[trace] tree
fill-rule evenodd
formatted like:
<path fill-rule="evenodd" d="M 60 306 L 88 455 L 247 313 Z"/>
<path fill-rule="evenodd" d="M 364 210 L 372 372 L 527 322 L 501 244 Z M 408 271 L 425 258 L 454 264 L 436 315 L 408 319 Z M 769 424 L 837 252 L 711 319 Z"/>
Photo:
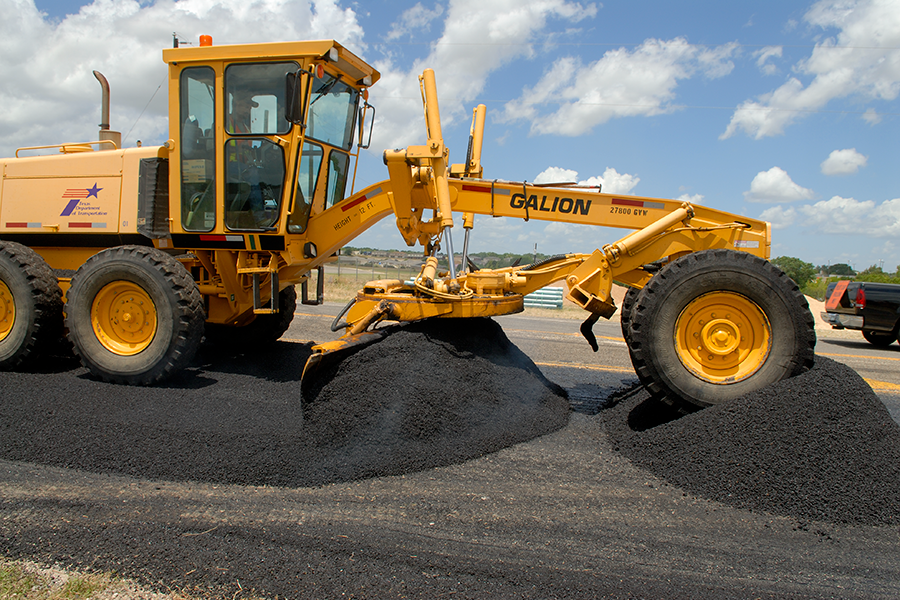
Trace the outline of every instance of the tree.
<path fill-rule="evenodd" d="M 844 276 L 851 277 L 856 275 L 856 273 L 849 264 L 841 263 L 836 264 L 825 267 L 829 275 Z"/>
<path fill-rule="evenodd" d="M 805 262 L 797 258 L 791 257 L 781 256 L 770 261 L 783 270 L 787 275 L 793 279 L 802 290 L 815 276 L 817 272 L 816 268 L 810 263 Z"/>
<path fill-rule="evenodd" d="M 900 269 L 898 269 L 898 274 L 896 275 L 884 272 L 882 268 L 873 264 L 872 266 L 863 271 L 858 274 L 857 279 L 859 281 L 863 281 L 883 283 L 900 283 Z"/>
<path fill-rule="evenodd" d="M 886 275 L 882 268 L 876 265 L 872 265 L 863 271 L 859 273 L 860 276 L 869 275 Z"/>

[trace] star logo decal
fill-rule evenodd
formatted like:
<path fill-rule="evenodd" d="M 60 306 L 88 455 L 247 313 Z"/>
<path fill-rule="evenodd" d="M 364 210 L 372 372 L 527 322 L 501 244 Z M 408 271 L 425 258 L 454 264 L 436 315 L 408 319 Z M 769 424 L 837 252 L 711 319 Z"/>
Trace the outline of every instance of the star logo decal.
<path fill-rule="evenodd" d="M 98 196 L 98 192 L 102 190 L 104 188 L 98 188 L 96 183 L 95 183 L 92 188 L 87 188 L 87 198 L 90 198 L 92 196 L 99 199 Z"/>

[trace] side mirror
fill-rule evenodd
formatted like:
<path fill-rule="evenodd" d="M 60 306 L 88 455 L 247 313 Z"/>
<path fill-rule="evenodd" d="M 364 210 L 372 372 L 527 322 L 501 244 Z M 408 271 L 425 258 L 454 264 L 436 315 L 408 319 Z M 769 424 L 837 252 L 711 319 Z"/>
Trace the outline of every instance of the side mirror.
<path fill-rule="evenodd" d="M 303 125 L 305 115 L 303 111 L 304 103 L 305 80 L 308 76 L 306 72 L 301 69 L 295 72 L 289 72 L 286 74 L 285 113 L 285 119 L 293 124 Z"/>
<path fill-rule="evenodd" d="M 375 107 L 371 105 L 364 99 L 364 106 L 359 108 L 359 121 L 360 125 L 359 132 L 359 143 L 358 147 L 361 149 L 369 149 L 371 142 L 372 134 L 374 127 L 375 111 Z M 366 128 L 366 117 L 368 113 L 371 107 L 371 118 L 368 130 L 368 140 L 363 145 L 363 140 L 365 136 Z"/>

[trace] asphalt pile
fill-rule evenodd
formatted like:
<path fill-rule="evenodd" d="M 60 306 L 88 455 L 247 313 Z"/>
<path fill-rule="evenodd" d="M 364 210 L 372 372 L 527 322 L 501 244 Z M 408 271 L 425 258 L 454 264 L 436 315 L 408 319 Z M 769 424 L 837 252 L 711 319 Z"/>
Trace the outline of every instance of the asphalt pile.
<path fill-rule="evenodd" d="M 323 457 L 323 468 L 333 473 L 350 472 L 384 475 L 463 461 L 558 430 L 568 423 L 569 407 L 564 390 L 546 379 L 532 361 L 509 341 L 499 325 L 491 319 L 462 319 L 412 323 L 399 328 L 393 334 L 318 372 L 315 381 L 325 382 L 306 391 L 307 419 L 316 426 L 307 428 L 314 445 L 329 448 L 335 440 L 347 440 L 339 454 Z"/>
<path fill-rule="evenodd" d="M 500 326 L 488 318 L 411 324 L 316 375 L 319 384 L 309 398 L 301 398 L 299 375 L 310 348 L 281 342 L 270 350 L 248 355 L 223 356 L 220 348 L 204 347 L 200 354 L 217 354 L 201 369 L 184 374 L 164 385 L 142 388 L 106 384 L 90 379 L 85 370 L 70 362 L 49 373 L 2 373 L 0 389 L 0 458 L 150 479 L 299 487 L 406 473 L 468 460 L 564 427 L 570 415 L 564 390 L 545 379 L 531 360 L 507 339 Z"/>
<path fill-rule="evenodd" d="M 820 521 L 874 525 L 900 525 L 900 428 L 867 383 L 851 368 L 819 355 L 810 371 L 730 401 L 668 422 L 658 422 L 667 411 L 641 391 L 620 402 L 605 419 L 617 450 L 629 458 L 634 464 L 695 495 L 743 508 Z"/>

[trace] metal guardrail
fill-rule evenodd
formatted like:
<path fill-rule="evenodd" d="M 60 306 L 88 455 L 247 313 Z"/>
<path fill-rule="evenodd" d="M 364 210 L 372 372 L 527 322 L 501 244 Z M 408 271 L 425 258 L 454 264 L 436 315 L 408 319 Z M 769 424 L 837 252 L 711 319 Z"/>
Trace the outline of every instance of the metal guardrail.
<path fill-rule="evenodd" d="M 529 307 L 549 308 L 556 309 L 562 309 L 563 305 L 564 289 L 559 287 L 546 287 L 529 294 L 524 297 L 524 306 Z"/>

